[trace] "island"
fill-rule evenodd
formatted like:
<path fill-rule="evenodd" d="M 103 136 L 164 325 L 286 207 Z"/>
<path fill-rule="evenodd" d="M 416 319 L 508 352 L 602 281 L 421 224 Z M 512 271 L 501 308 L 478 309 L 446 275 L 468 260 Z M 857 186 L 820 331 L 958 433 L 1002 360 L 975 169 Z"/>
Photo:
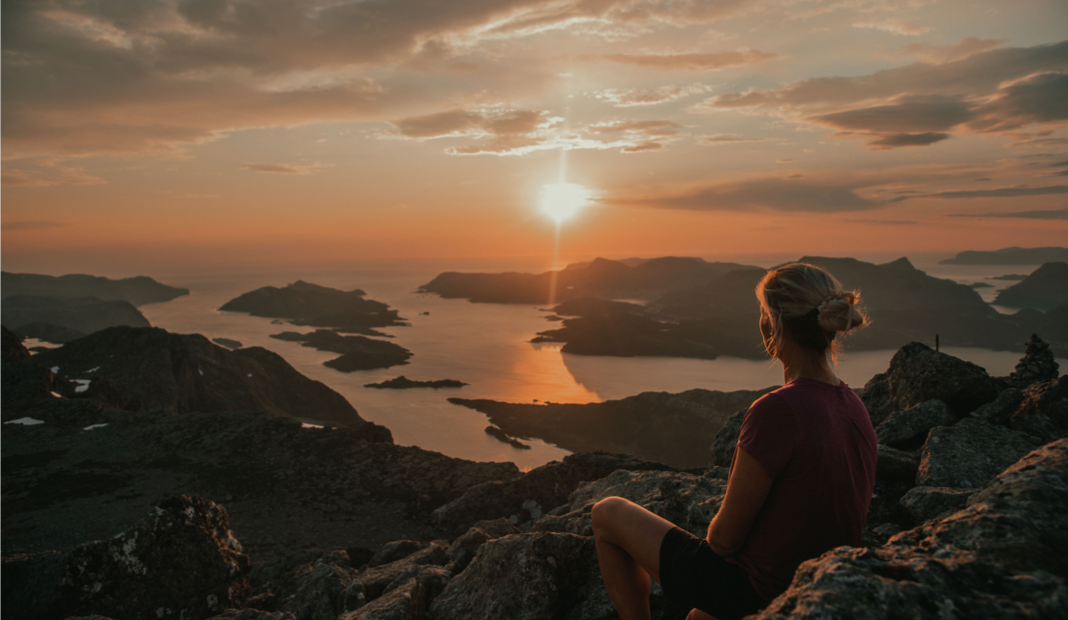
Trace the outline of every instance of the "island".
<path fill-rule="evenodd" d="M 1019 282 L 1000 291 L 995 299 L 993 304 L 1014 308 L 1032 308 L 1038 310 L 1045 311 L 1064 304 L 1068 304 L 1068 262 L 1050 262 L 1042 265 L 1028 276 Z"/>
<path fill-rule="evenodd" d="M 409 350 L 393 343 L 361 336 L 344 336 L 332 330 L 320 329 L 310 333 L 286 332 L 270 335 L 271 338 L 287 341 L 298 342 L 303 346 L 341 354 L 338 358 L 326 361 L 323 365 L 343 372 L 350 372 L 383 368 L 405 364 L 412 354 Z"/>
<path fill-rule="evenodd" d="M 294 325 L 331 328 L 339 332 L 390 337 L 374 328 L 407 325 L 397 312 L 384 303 L 365 298 L 365 292 L 361 290 L 343 291 L 298 280 L 298 281 L 281 288 L 271 286 L 263 287 L 241 295 L 222 305 L 220 311 L 245 312 L 255 316 L 277 319 L 288 319 Z"/>
<path fill-rule="evenodd" d="M 212 338 L 212 342 L 220 345 L 232 350 L 240 349 L 243 346 L 241 342 L 232 339 L 221 337 Z"/>
<path fill-rule="evenodd" d="M 460 388 L 469 384 L 456 380 L 449 379 L 437 380 L 411 380 L 402 375 L 382 382 L 365 384 L 364 387 L 382 389 L 397 389 L 430 388 L 436 389 L 445 388 Z"/>
<path fill-rule="evenodd" d="M 1068 248 L 1055 246 L 1051 247 L 1031 248 L 1012 247 L 991 251 L 966 251 L 958 253 L 955 257 L 942 260 L 939 264 L 978 265 L 1038 265 L 1049 262 L 1068 261 Z"/>

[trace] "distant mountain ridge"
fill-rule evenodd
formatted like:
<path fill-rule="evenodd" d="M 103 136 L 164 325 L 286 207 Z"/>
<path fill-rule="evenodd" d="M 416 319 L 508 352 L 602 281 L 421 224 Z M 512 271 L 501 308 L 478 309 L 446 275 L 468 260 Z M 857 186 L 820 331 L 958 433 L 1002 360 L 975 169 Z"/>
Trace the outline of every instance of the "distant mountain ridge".
<path fill-rule="evenodd" d="M 1050 262 L 1044 264 L 1021 281 L 999 292 L 993 304 L 1016 308 L 1030 308 L 1045 311 L 1068 303 L 1068 262 Z"/>
<path fill-rule="evenodd" d="M 57 277 L 48 275 L 6 272 L 0 272 L 0 288 L 2 297 L 23 296 L 95 297 L 101 300 L 124 300 L 136 306 L 167 301 L 189 294 L 188 289 L 165 285 L 147 276 L 139 276 L 116 280 L 83 274 L 71 274 Z"/>
<path fill-rule="evenodd" d="M 1068 261 L 1068 248 L 1055 246 L 1051 247 L 1031 248 L 1012 247 L 991 251 L 966 251 L 958 253 L 954 258 L 942 260 L 939 264 L 982 265 L 1039 265 L 1049 262 Z"/>

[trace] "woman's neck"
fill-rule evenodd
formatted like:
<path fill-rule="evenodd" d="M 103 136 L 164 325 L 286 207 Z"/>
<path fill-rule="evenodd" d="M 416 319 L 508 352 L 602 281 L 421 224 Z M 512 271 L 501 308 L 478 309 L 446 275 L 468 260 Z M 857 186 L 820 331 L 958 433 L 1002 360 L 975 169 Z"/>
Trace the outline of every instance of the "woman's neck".
<path fill-rule="evenodd" d="M 822 382 L 835 386 L 839 385 L 841 381 L 835 374 L 826 355 L 813 353 L 802 349 L 794 343 L 790 343 L 790 345 L 784 346 L 778 358 L 783 367 L 784 385 L 798 379 L 808 379 Z"/>

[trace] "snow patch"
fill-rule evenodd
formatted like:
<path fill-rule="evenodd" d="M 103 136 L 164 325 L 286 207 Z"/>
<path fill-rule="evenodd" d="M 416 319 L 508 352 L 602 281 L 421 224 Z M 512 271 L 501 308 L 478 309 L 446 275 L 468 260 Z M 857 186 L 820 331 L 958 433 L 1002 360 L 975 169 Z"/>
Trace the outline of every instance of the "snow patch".
<path fill-rule="evenodd" d="M 99 367 L 95 367 L 86 371 L 86 373 L 92 373 L 97 371 L 101 367 L 97 366 Z"/>
<path fill-rule="evenodd" d="M 21 418 L 4 422 L 4 424 L 16 424 L 29 426 L 31 425 L 44 424 L 44 421 L 28 417 Z"/>
<path fill-rule="evenodd" d="M 198 372 L 202 377 L 204 374 L 203 370 L 198 368 Z"/>
<path fill-rule="evenodd" d="M 50 369 L 53 374 L 58 374 L 60 367 L 58 366 L 54 366 Z"/>
<path fill-rule="evenodd" d="M 93 424 L 83 428 L 82 430 L 85 431 L 93 430 L 93 429 L 106 427 L 109 423 L 99 423 L 97 424 Z"/>
<path fill-rule="evenodd" d="M 79 379 L 75 379 L 74 382 L 79 384 L 75 389 L 75 393 L 81 393 L 87 391 L 92 380 Z"/>

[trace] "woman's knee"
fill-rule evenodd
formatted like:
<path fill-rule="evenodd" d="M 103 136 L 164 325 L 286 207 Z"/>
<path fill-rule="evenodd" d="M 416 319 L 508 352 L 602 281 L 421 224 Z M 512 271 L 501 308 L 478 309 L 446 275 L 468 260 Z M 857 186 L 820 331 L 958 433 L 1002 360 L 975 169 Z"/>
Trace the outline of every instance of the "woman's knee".
<path fill-rule="evenodd" d="M 599 533 L 603 533 L 617 520 L 616 518 L 620 511 L 625 509 L 632 503 L 623 498 L 614 496 L 600 500 L 593 505 L 591 513 L 591 519 L 592 525 L 595 535 Z"/>

